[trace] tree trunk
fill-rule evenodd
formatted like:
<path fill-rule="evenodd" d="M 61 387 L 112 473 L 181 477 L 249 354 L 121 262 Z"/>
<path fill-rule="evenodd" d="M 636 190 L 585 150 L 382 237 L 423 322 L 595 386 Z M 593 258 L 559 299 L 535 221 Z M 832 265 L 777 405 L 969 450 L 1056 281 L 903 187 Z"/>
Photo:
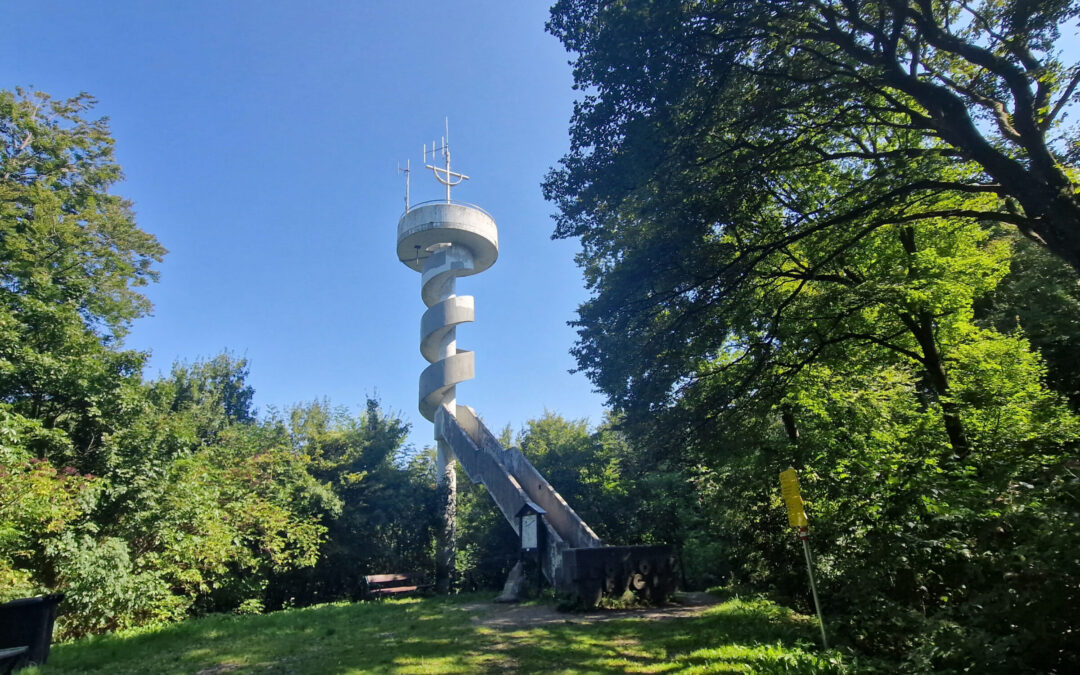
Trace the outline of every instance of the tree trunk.
<path fill-rule="evenodd" d="M 969 454 L 970 448 L 957 407 L 949 398 L 950 393 L 947 373 L 934 334 L 933 318 L 928 311 L 920 309 L 909 313 L 902 313 L 901 318 L 921 348 L 924 381 L 941 407 L 944 427 L 955 456 L 962 458 Z M 901 243 L 909 256 L 914 256 L 917 251 L 914 228 L 908 227 L 902 229 L 900 235 Z M 913 268 L 909 267 L 909 277 L 914 274 Z"/>
<path fill-rule="evenodd" d="M 924 313 L 915 322 L 914 334 L 922 349 L 925 380 L 941 407 L 944 426 L 955 455 L 960 458 L 966 457 L 971 451 L 956 404 L 949 399 L 950 392 L 947 375 L 941 356 L 934 339 L 932 324 L 928 314 Z"/>
<path fill-rule="evenodd" d="M 1038 223 L 1031 230 L 1043 241 L 1049 250 L 1062 258 L 1080 273 L 1080 211 L 1074 199 L 1062 195 L 1052 203 L 1046 215 L 1040 218 Z M 1021 201 L 1026 211 L 1028 206 Z"/>
<path fill-rule="evenodd" d="M 804 464 L 802 454 L 801 446 L 799 442 L 800 434 L 791 406 L 783 405 L 781 411 L 781 419 L 790 444 L 793 465 L 802 468 Z"/>

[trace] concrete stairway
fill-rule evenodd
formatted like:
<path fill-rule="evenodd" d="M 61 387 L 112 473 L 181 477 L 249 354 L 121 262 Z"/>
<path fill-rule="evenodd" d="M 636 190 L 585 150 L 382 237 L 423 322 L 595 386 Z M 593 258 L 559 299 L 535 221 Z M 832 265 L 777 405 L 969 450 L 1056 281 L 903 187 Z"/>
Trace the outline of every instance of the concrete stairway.
<path fill-rule="evenodd" d="M 517 513 L 530 501 L 546 511 L 543 521 L 545 529 L 545 544 L 540 567 L 548 581 L 557 588 L 563 588 L 571 582 L 563 576 L 563 552 L 569 549 L 603 547 L 604 543 L 574 511 L 517 448 L 505 449 L 478 418 L 470 407 L 458 405 L 456 419 L 443 408 L 437 410 L 435 418 L 436 437 L 447 442 L 470 479 L 485 486 L 509 524 L 520 535 Z"/>
<path fill-rule="evenodd" d="M 543 509 L 544 542 L 539 563 L 545 577 L 558 591 L 576 595 L 586 605 L 595 605 L 603 594 L 619 596 L 628 589 L 656 601 L 662 601 L 674 588 L 674 567 L 670 549 L 665 546 L 606 546 L 517 448 L 505 449 L 483 424 L 470 407 L 457 405 L 456 418 L 443 406 L 435 412 L 436 439 L 447 442 L 471 481 L 484 485 L 511 526 L 520 537 L 518 514 L 525 505 L 530 503 Z"/>

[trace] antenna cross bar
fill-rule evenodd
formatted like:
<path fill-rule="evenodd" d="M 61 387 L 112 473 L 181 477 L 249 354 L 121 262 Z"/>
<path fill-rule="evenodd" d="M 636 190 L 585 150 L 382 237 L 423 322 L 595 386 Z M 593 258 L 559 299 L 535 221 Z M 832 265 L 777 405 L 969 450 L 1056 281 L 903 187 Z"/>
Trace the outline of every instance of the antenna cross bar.
<path fill-rule="evenodd" d="M 448 170 L 450 169 L 426 164 L 425 167 L 432 170 L 437 180 L 444 185 L 449 186 L 455 186 L 459 184 L 464 180 L 469 179 L 469 176 L 459 172 Z M 457 178 L 458 180 L 452 182 L 451 178 Z"/>

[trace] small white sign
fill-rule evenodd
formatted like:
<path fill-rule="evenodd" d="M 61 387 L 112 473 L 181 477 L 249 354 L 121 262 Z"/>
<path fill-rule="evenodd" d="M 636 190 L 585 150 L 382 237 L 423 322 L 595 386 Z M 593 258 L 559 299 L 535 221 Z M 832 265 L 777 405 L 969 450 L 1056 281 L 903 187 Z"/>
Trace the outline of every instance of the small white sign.
<path fill-rule="evenodd" d="M 523 516 L 521 527 L 521 543 L 522 549 L 528 550 L 538 548 L 537 541 L 537 523 L 538 517 L 534 514 Z"/>

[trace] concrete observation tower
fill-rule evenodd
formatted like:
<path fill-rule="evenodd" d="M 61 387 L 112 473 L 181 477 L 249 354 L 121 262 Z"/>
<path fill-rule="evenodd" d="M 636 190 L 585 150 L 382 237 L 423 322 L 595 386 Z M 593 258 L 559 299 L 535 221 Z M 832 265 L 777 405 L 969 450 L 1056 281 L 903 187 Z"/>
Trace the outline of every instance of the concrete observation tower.
<path fill-rule="evenodd" d="M 603 594 L 621 595 L 627 589 L 653 600 L 662 600 L 674 588 L 673 559 L 668 546 L 606 546 L 517 448 L 504 448 L 469 406 L 457 404 L 456 384 L 475 378 L 474 353 L 457 347 L 457 325 L 474 321 L 474 297 L 457 293 L 457 278 L 480 273 L 494 265 L 499 253 L 498 232 L 493 217 L 477 206 L 451 201 L 451 189 L 469 177 L 451 169 L 448 133 L 437 146 L 424 147 L 425 166 L 445 188 L 445 199 L 413 205 L 409 202 L 409 168 L 406 172 L 405 211 L 397 223 L 397 259 L 421 275 L 421 296 L 426 308 L 420 322 L 420 352 L 429 363 L 419 377 L 419 410 L 433 424 L 437 450 L 437 476 L 442 512 L 436 554 L 436 587 L 445 593 L 452 586 L 456 549 L 456 463 L 460 463 L 471 482 L 482 483 L 521 542 L 521 559 L 511 572 L 501 599 L 521 599 L 524 561 L 534 561 L 544 578 L 560 592 L 575 595 L 584 605 L 595 605 Z M 441 154 L 441 167 L 433 162 Z"/>
<path fill-rule="evenodd" d="M 493 217 L 478 206 L 451 201 L 451 188 L 468 179 L 466 175 L 451 170 L 448 132 L 438 148 L 433 141 L 430 152 L 432 163 L 427 164 L 429 150 L 424 146 L 425 166 L 445 188 L 445 200 L 409 205 L 408 173 L 406 168 L 406 210 L 399 220 L 397 234 L 397 256 L 405 265 L 421 274 L 421 297 L 427 308 L 421 319 L 420 351 L 429 364 L 419 376 L 419 408 L 422 415 L 434 423 L 440 408 L 453 417 L 457 416 L 456 385 L 475 376 L 474 353 L 457 347 L 457 325 L 475 321 L 473 296 L 457 294 L 457 278 L 484 272 L 494 264 L 498 256 L 498 231 Z M 456 489 L 455 456 L 450 444 L 437 433 L 437 479 L 444 502 L 443 530 L 437 555 L 437 585 L 448 586 L 454 565 L 456 530 Z M 443 166 L 433 164 L 437 153 L 441 154 Z"/>

